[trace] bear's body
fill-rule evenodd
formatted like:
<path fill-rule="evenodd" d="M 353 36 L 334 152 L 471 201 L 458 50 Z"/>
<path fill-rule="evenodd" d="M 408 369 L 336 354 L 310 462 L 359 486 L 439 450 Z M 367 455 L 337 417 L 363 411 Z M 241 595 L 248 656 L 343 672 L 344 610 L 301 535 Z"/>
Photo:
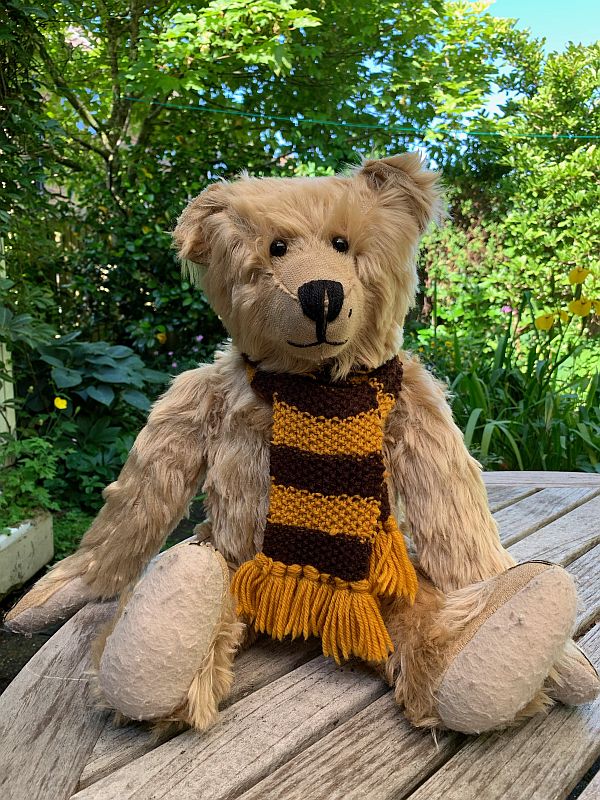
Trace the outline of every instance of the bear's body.
<path fill-rule="evenodd" d="M 274 488 L 270 474 L 274 406 L 252 386 L 248 362 L 264 377 L 306 378 L 327 371 L 328 385 L 335 387 L 357 368 L 369 376 L 396 357 L 403 363 L 402 383 L 386 413 L 381 450 L 391 511 L 403 531 L 412 538 L 418 588 L 379 594 L 370 577 L 365 578 L 395 650 L 388 658 L 378 657 L 373 665 L 395 688 L 396 698 L 414 724 L 473 732 L 504 726 L 559 699 L 582 703 L 598 692 L 598 676 L 569 638 L 574 623 L 576 599 L 572 581 L 563 569 L 540 561 L 517 566 L 501 545 L 477 464 L 467 452 L 441 387 L 414 357 L 401 351 L 401 327 L 416 290 L 415 259 L 419 237 L 440 207 L 435 175 L 423 170 L 417 156 L 407 155 L 367 162 L 352 175 L 313 179 L 250 179 L 210 187 L 185 210 L 174 234 L 180 252 L 234 339 L 210 364 L 182 374 L 155 405 L 117 481 L 105 490 L 105 505 L 75 554 L 59 564 L 8 614 L 7 625 L 25 632 L 72 612 L 90 598 L 122 596 L 119 614 L 95 646 L 99 687 L 108 705 L 135 719 L 180 721 L 201 729 L 212 723 L 234 679 L 234 655 L 248 624 L 278 634 L 310 630 L 306 604 L 304 625 L 288 625 L 289 603 L 271 602 L 271 623 L 256 621 L 256 607 L 266 598 L 257 582 L 250 605 L 231 595 L 231 576 L 257 556 L 269 562 L 265 531 Z M 140 580 L 140 574 L 200 489 L 205 493 L 208 522 L 202 526 L 204 544 L 182 544 L 167 552 Z M 340 616 L 345 638 L 363 642 L 372 624 L 345 611 Z M 294 542 L 297 564 L 274 562 L 279 574 L 310 574 L 311 555 Z M 317 578 L 330 590 L 338 578 L 324 574 Z M 359 584 L 344 585 L 346 603 Z M 396 538 L 396 564 L 405 545 Z M 343 652 L 372 652 L 359 646 Z"/>

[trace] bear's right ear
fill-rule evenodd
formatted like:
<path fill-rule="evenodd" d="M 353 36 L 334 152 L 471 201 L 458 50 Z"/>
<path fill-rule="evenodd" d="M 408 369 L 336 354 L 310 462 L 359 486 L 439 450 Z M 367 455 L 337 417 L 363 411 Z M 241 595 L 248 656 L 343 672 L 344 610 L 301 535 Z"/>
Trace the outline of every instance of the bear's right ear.
<path fill-rule="evenodd" d="M 212 236 L 216 227 L 211 218 L 226 209 L 226 182 L 211 185 L 189 203 L 179 218 L 173 234 L 174 244 L 177 249 L 179 257 L 183 262 L 192 262 L 196 264 L 206 264 L 210 257 L 211 244 Z"/>
<path fill-rule="evenodd" d="M 418 225 L 421 235 L 432 220 L 440 221 L 443 215 L 439 174 L 426 169 L 419 154 L 415 152 L 407 152 L 378 160 L 370 159 L 364 161 L 357 174 L 365 178 L 372 189 L 379 195 L 387 194 L 393 204 L 395 198 L 407 203 L 410 210 Z"/>

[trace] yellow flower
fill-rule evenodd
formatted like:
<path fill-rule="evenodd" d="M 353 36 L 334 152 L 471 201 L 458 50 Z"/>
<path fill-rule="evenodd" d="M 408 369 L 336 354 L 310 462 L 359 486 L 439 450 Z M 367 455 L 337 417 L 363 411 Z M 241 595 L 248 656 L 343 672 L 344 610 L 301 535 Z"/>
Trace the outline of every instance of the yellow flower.
<path fill-rule="evenodd" d="M 167 340 L 167 335 L 163 332 L 161 332 L 156 335 L 156 338 L 160 344 L 164 344 Z"/>
<path fill-rule="evenodd" d="M 555 314 L 551 313 L 549 314 L 544 314 L 540 316 L 535 319 L 535 327 L 539 330 L 543 330 L 547 331 L 553 326 L 555 318 Z"/>
<path fill-rule="evenodd" d="M 452 341 L 447 341 L 446 340 L 445 345 L 447 348 L 451 348 L 453 345 Z"/>
<path fill-rule="evenodd" d="M 582 297 L 579 299 L 575 299 L 568 303 L 568 307 L 569 311 L 574 314 L 583 317 L 589 315 L 591 309 L 592 301 L 586 298 Z"/>
<path fill-rule="evenodd" d="M 593 303 L 594 310 L 596 314 L 600 315 L 600 300 L 594 300 Z"/>
<path fill-rule="evenodd" d="M 582 267 L 575 267 L 570 271 L 568 276 L 570 284 L 580 284 L 584 282 L 587 277 L 590 273 L 590 270 Z"/>
<path fill-rule="evenodd" d="M 56 409 L 62 410 L 66 409 L 68 404 L 66 399 L 59 397 L 55 397 L 54 400 L 54 405 Z"/>
<path fill-rule="evenodd" d="M 562 310 L 560 312 L 560 318 L 561 322 L 566 323 L 570 320 L 570 316 L 566 311 Z"/>

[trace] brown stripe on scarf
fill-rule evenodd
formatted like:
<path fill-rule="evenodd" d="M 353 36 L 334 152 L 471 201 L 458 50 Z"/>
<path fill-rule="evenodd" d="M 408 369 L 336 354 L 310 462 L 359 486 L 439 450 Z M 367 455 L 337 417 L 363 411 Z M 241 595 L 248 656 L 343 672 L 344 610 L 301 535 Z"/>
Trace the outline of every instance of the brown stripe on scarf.
<path fill-rule="evenodd" d="M 336 387 L 335 383 L 325 384 L 310 378 L 304 378 L 308 383 L 309 391 L 298 393 L 298 376 L 270 373 L 258 370 L 255 374 L 252 384 L 254 389 L 270 403 L 276 394 L 279 401 L 295 407 L 298 411 L 307 413 L 313 416 L 328 419 L 336 418 L 343 419 L 367 412 L 376 406 L 376 389 L 366 382 L 357 383 L 349 393 L 347 386 Z"/>
<path fill-rule="evenodd" d="M 264 539 L 263 552 L 272 559 L 287 564 L 311 565 L 321 573 L 332 575 L 347 581 L 360 581 L 368 571 L 372 545 L 356 536 L 342 534 L 332 535 L 316 530 L 295 526 L 280 525 L 267 522 Z"/>
<path fill-rule="evenodd" d="M 369 497 L 379 497 L 384 477 L 384 465 L 381 453 L 374 453 L 365 457 L 350 455 L 322 455 L 284 445 L 272 445 L 270 455 L 270 471 L 275 483 L 329 495 L 343 495 Z"/>
<path fill-rule="evenodd" d="M 384 391 L 396 397 L 400 395 L 403 373 L 403 366 L 399 359 L 395 358 L 387 362 L 380 367 L 370 373 L 370 377 L 382 383 Z"/>

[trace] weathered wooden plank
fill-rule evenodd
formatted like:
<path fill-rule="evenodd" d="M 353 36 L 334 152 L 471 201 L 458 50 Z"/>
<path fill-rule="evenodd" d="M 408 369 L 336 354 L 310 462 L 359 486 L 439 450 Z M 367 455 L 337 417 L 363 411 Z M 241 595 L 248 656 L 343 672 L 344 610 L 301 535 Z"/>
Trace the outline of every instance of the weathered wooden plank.
<path fill-rule="evenodd" d="M 557 706 L 546 716 L 538 715 L 516 729 L 484 735 L 471 740 L 414 793 L 410 795 L 410 800 L 527 800 L 562 800 L 585 773 L 600 753 L 600 698 L 595 703 L 573 708 Z M 592 653 L 596 661 L 600 659 L 600 629 L 597 625 L 582 641 L 587 653 Z"/>
<path fill-rule="evenodd" d="M 226 708 L 254 691 L 265 686 L 313 658 L 319 653 L 320 647 L 317 640 L 278 643 L 265 638 L 254 643 L 250 649 L 241 653 L 235 661 L 235 683 L 230 697 L 223 703 L 222 708 Z M 154 734 L 145 726 L 133 723 L 129 724 L 124 727 L 116 727 L 110 720 L 100 735 L 88 762 L 83 770 L 78 787 L 81 790 L 158 746 L 173 736 L 168 733 L 158 736 Z"/>
<path fill-rule="evenodd" d="M 148 800 L 159 797 L 163 800 L 179 800 L 183 797 L 215 800 L 236 796 L 369 704 L 386 690 L 383 682 L 361 666 L 338 667 L 320 656 L 235 704 L 223 713 L 220 724 L 202 736 L 190 731 L 167 742 L 133 762 L 74 795 L 77 800 Z"/>
<path fill-rule="evenodd" d="M 594 473 L 576 472 L 514 471 L 498 471 L 496 472 L 483 472 L 483 479 L 486 486 L 534 486 L 539 488 L 563 486 L 568 487 L 600 487 L 600 475 Z"/>
<path fill-rule="evenodd" d="M 441 735 L 438 749 L 428 734 L 414 729 L 404 719 L 389 692 L 355 717 L 297 756 L 243 795 L 240 800 L 284 797 L 288 800 L 300 800 L 306 797 L 357 800 L 367 797 L 371 800 L 388 800 L 405 797 L 414 787 L 424 781 L 465 742 L 474 740 L 452 734 Z M 583 610 L 579 613 L 577 630 L 584 629 L 600 610 L 600 576 L 589 566 L 600 563 L 600 552 L 591 551 L 569 567 L 581 579 L 580 588 Z M 582 640 L 585 650 L 592 652 L 596 646 L 596 656 L 600 659 L 600 644 L 590 635 Z M 356 774 L 361 776 L 360 783 L 355 781 Z M 489 799 L 503 796 L 493 794 Z M 480 795 L 488 800 L 488 795 L 484 793 Z"/>
<path fill-rule="evenodd" d="M 579 800 L 600 800 L 600 772 L 597 772 L 593 779 L 589 784 L 579 796 Z"/>
<path fill-rule="evenodd" d="M 560 487 L 544 489 L 506 507 L 493 515 L 499 526 L 501 542 L 506 547 L 513 544 L 553 521 L 561 517 L 600 494 L 600 488 L 594 489 L 577 487 L 571 488 Z"/>
<path fill-rule="evenodd" d="M 80 611 L 37 653 L 12 682 L 0 699 L 0 796 L 9 800 L 62 800 L 71 796 L 83 767 L 103 726 L 106 714 L 96 709 L 90 695 L 89 678 L 84 674 L 89 667 L 90 640 L 114 612 L 114 604 L 89 604 Z"/>
<path fill-rule="evenodd" d="M 595 490 L 583 489 L 553 489 L 540 491 L 530 488 L 497 487 L 490 490 L 493 498 L 505 510 L 496 514 L 496 518 L 513 539 L 525 535 L 564 511 L 570 509 L 594 495 Z M 85 787 L 152 749 L 171 737 L 165 735 L 157 739 L 144 727 L 131 724 L 123 728 L 117 728 L 109 723 L 102 733 L 82 774 L 79 788 Z M 236 665 L 236 685 L 230 703 L 235 701 L 252 690 L 252 677 L 254 677 L 254 689 L 263 686 L 301 663 L 295 658 L 299 651 L 276 644 L 277 653 L 273 651 L 273 645 L 266 644 L 266 663 L 256 645 L 249 652 L 242 654 Z M 506 507 L 511 501 L 516 504 Z M 307 653 L 304 660 L 311 654 Z"/>
<path fill-rule="evenodd" d="M 498 511 L 524 498 L 534 494 L 539 491 L 536 487 L 527 486 L 523 487 L 497 486 L 491 486 L 487 488 L 488 502 L 490 509 L 493 513 Z"/>
<path fill-rule="evenodd" d="M 542 559 L 562 564 L 567 564 L 600 542 L 600 526 L 598 522 L 600 515 L 600 497 L 597 496 L 551 523 L 541 528 L 508 548 L 510 553 L 519 561 L 525 561 L 533 559 Z"/>
<path fill-rule="evenodd" d="M 585 630 L 600 617 L 600 544 L 573 562 L 567 567 L 567 571 L 574 577 L 577 587 L 579 601 L 576 628 L 577 632 Z"/>
<path fill-rule="evenodd" d="M 456 751 L 465 737 L 455 734 L 440 734 L 436 742 L 429 732 L 415 729 L 406 720 L 394 700 L 392 692 L 388 693 L 348 721 L 295 757 L 241 796 L 238 800 L 262 800 L 266 798 L 284 798 L 288 800 L 303 800 L 307 798 L 327 798 L 331 800 L 389 800 L 403 795 L 426 778 Z"/>

